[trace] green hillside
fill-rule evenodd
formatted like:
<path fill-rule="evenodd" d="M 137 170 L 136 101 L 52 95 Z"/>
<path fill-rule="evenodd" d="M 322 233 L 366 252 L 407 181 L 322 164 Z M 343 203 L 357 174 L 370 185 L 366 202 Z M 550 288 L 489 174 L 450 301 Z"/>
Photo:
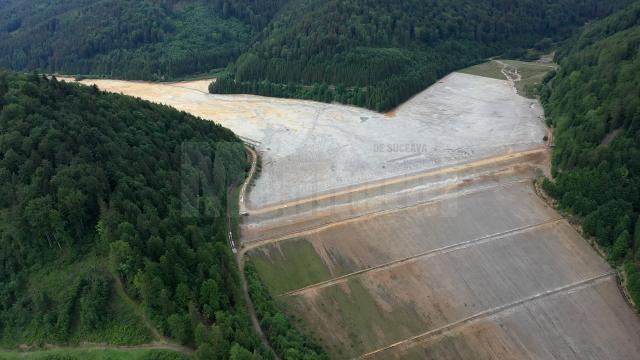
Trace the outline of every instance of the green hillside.
<path fill-rule="evenodd" d="M 233 133 L 215 124 L 166 107 L 123 96 L 101 92 L 97 88 L 65 83 L 35 75 L 25 76 L 0 71 L 0 273 L 0 348 L 15 348 L 24 344 L 35 348 L 49 344 L 71 346 L 85 342 L 112 345 L 132 345 L 166 340 L 195 349 L 199 358 L 228 357 L 231 351 L 247 353 L 259 350 L 259 342 L 253 334 L 242 296 L 235 261 L 227 242 L 226 203 L 235 199 L 231 189 L 243 180 L 247 166 L 243 145 Z"/>
<path fill-rule="evenodd" d="M 389 110 L 450 72 L 477 62 L 487 57 L 505 53 L 518 56 L 525 48 L 534 47 L 544 50 L 553 42 L 566 38 L 578 27 L 590 20 L 604 16 L 628 1 L 624 0 L 608 2 L 592 0 L 578 0 L 545 1 L 523 0 L 500 2 L 489 0 L 436 0 L 432 1 L 330 0 L 323 1 L 305 0 L 290 0 L 279 15 L 270 24 L 258 43 L 240 57 L 232 68 L 230 77 L 221 79 L 210 87 L 213 93 L 252 93 L 270 96 L 306 98 L 329 102 L 334 101 L 362 106 L 381 111 Z"/>
<path fill-rule="evenodd" d="M 607 250 L 610 261 L 616 265 L 623 264 L 629 276 L 629 290 L 636 303 L 640 305 L 640 275 L 637 268 L 640 263 L 640 224 L 637 220 L 640 205 L 640 2 L 636 2 L 625 9 L 601 21 L 591 24 L 559 54 L 560 68 L 555 77 L 549 77 L 542 97 L 547 113 L 549 122 L 555 129 L 555 149 L 553 155 L 553 171 L 556 183 L 545 182 L 546 190 L 557 198 L 563 208 L 583 218 L 583 227 L 586 234 L 594 236 L 601 247 Z"/>
<path fill-rule="evenodd" d="M 22 70 L 36 70 L 53 73 L 96 75 L 114 78 L 156 80 L 167 80 L 220 68 L 235 60 L 249 45 L 258 32 L 266 25 L 285 0 L 195 0 L 185 1 L 173 0 L 151 1 L 125 0 L 86 0 L 44 1 L 0 0 L 0 67 Z"/>
<path fill-rule="evenodd" d="M 54 350 L 27 352 L 6 352 L 0 353 L 0 360 L 188 360 L 193 358 L 188 355 L 169 350 L 147 349 L 125 350 L 99 349 L 58 349 Z"/>
<path fill-rule="evenodd" d="M 291 97 L 347 103 L 382 111 L 389 110 L 451 71 L 471 65 L 487 57 L 500 54 L 523 55 L 528 47 L 544 51 L 553 43 L 568 37 L 585 22 L 606 16 L 631 0 L 598 1 L 594 0 L 518 0 L 507 2 L 488 0 L 436 0 L 432 1 L 342 0 L 164 0 L 160 1 L 104 0 L 35 1 L 0 0 L 0 67 L 21 70 L 143 80 L 172 80 L 231 66 L 229 74 L 212 85 L 211 91 L 217 93 L 250 93 L 281 97 Z"/>

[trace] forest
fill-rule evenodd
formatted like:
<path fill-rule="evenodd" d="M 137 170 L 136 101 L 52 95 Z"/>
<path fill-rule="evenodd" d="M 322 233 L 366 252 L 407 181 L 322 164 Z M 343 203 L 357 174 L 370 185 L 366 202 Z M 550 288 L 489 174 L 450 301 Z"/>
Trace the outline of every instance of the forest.
<path fill-rule="evenodd" d="M 239 273 L 226 237 L 228 229 L 226 217 L 227 202 L 233 199 L 232 189 L 243 180 L 248 165 L 243 145 L 234 134 L 218 125 L 166 107 L 123 96 L 101 92 L 97 88 L 65 83 L 38 75 L 20 75 L 0 71 L 0 232 L 0 345 L 4 348 L 20 345 L 71 344 L 85 341 L 126 345 L 151 342 L 153 336 L 125 300 L 140 308 L 162 335 L 196 350 L 199 359 L 248 359 L 265 352 L 253 333 L 239 286 Z"/>
<path fill-rule="evenodd" d="M 283 358 L 292 360 L 296 359 L 313 360 L 328 360 L 329 356 L 322 347 L 305 333 L 303 333 L 293 324 L 291 319 L 287 315 L 283 313 L 278 303 L 274 301 L 269 291 L 260 278 L 257 270 L 252 262 L 248 262 L 247 266 L 245 269 L 250 295 L 255 307 L 262 328 L 269 340 L 271 345 L 276 353 Z"/>
<path fill-rule="evenodd" d="M 284 7 L 281 13 L 269 24 L 258 42 L 240 56 L 230 68 L 228 75 L 212 84 L 210 91 L 214 93 L 248 93 L 280 97 L 292 97 L 350 104 L 381 111 L 388 111 L 450 72 L 498 54 L 522 55 L 526 48 L 537 47 L 543 50 L 553 43 L 566 38 L 587 21 L 605 16 L 630 1 L 625 0 L 606 2 L 592 0 L 582 1 L 569 0 L 547 1 L 520 0 L 500 3 L 490 0 L 437 0 L 431 1 L 329 0 L 325 1 L 291 0 Z"/>
<path fill-rule="evenodd" d="M 605 2 L 594 0 L 518 0 L 507 2 L 488 0 L 412 0 L 403 2 L 383 0 L 186 0 L 139 1 L 131 0 L 105 0 L 35 1 L 0 0 L 0 67 L 21 71 L 32 71 L 83 76 L 160 81 L 175 80 L 199 74 L 216 74 L 221 78 L 210 87 L 213 93 L 248 93 L 279 97 L 290 97 L 356 105 L 380 111 L 388 111 L 450 72 L 496 55 L 522 56 L 532 47 L 544 52 L 551 45 L 570 36 L 586 22 L 606 16 L 632 0 L 616 0 Z"/>
<path fill-rule="evenodd" d="M 194 0 L 190 1 L 168 0 L 157 1 L 113 0 L 28 1 L 16 0 L 0 1 L 0 67 L 18 70 L 37 70 L 41 72 L 126 79 L 153 80 L 169 80 L 222 68 L 234 60 L 249 46 L 256 35 L 271 19 L 286 0 Z"/>
<path fill-rule="evenodd" d="M 546 191 L 558 199 L 561 207 L 580 219 L 585 233 L 595 238 L 599 246 L 606 251 L 609 262 L 626 270 L 628 291 L 635 303 L 640 305 L 640 223 L 637 216 L 640 211 L 640 1 L 605 19 L 586 26 L 580 35 L 570 41 L 558 54 L 560 66 L 559 72 L 550 74 L 542 91 L 542 98 L 547 114 L 547 120 L 554 130 L 555 145 L 552 168 L 554 181 L 546 180 L 543 185 Z"/>

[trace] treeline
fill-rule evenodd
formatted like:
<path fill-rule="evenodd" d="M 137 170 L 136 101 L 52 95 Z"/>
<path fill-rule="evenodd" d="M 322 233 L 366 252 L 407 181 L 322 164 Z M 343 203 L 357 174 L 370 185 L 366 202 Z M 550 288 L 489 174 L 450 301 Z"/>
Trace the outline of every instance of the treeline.
<path fill-rule="evenodd" d="M 265 353 L 253 332 L 239 286 L 239 275 L 227 239 L 227 203 L 235 200 L 230 190 L 242 182 L 248 166 L 242 143 L 233 133 L 215 124 L 166 107 L 123 96 L 101 92 L 97 88 L 65 83 L 35 75 L 25 76 L 0 71 L 0 253 L 0 343 L 5 345 L 63 343 L 87 340 L 104 343 L 104 323 L 116 316 L 110 304 L 119 286 L 139 304 L 162 334 L 197 350 L 196 355 L 202 359 L 251 359 Z M 124 338 L 141 328 L 116 327 Z M 53 279 L 48 273 L 64 274 Z"/>
<path fill-rule="evenodd" d="M 0 67 L 22 70 L 37 70 L 42 72 L 86 75 L 128 79 L 157 80 L 167 80 L 224 67 L 237 58 L 250 44 L 252 40 L 282 5 L 284 0 L 251 1 L 247 0 L 193 0 L 189 1 L 167 0 L 160 1 L 104 0 L 97 1 L 75 0 L 61 2 L 8 0 L 0 6 Z"/>
<path fill-rule="evenodd" d="M 587 235 L 595 237 L 600 247 L 607 251 L 610 262 L 616 265 L 623 264 L 629 278 L 628 288 L 636 304 L 640 304 L 640 223 L 637 216 L 640 210 L 640 3 L 636 2 L 623 10 L 601 21 L 588 25 L 576 40 L 560 52 L 560 69 L 556 75 L 549 76 L 541 93 L 549 124 L 554 127 L 555 147 L 553 154 L 553 173 L 555 181 L 545 181 L 544 189 L 558 199 L 563 208 L 581 217 L 584 231 Z"/>
<path fill-rule="evenodd" d="M 346 86 L 341 83 L 336 86 L 321 82 L 314 82 L 310 85 L 301 85 L 293 82 L 285 83 L 277 83 L 266 80 L 256 81 L 236 81 L 233 75 L 222 77 L 211 83 L 209 89 L 210 93 L 227 94 L 247 93 L 265 96 L 285 98 L 294 98 L 319 101 L 328 103 L 335 102 L 369 108 L 379 111 L 387 111 L 428 86 L 447 73 L 444 69 L 427 70 L 427 67 L 420 67 L 416 70 L 407 70 L 405 74 L 396 75 L 392 74 L 394 66 L 394 54 L 401 54 L 413 57 L 416 63 L 425 63 L 434 56 L 424 50 L 418 55 L 396 49 L 384 50 L 385 61 L 376 61 L 377 65 L 372 65 L 367 74 L 352 70 L 363 66 L 349 66 L 342 69 L 335 68 L 331 71 L 344 74 L 345 79 L 351 76 L 365 76 L 369 78 L 380 78 L 372 86 Z M 474 54 L 466 54 L 450 60 L 461 66 L 470 62 L 474 59 Z M 362 61 L 366 67 L 376 51 L 363 51 Z M 376 73 L 377 66 L 384 67 L 389 76 L 379 75 L 383 72 Z M 286 72 L 284 63 L 277 68 L 282 72 Z M 372 57 L 363 55 L 368 52 Z M 361 79 L 366 84 L 367 80 Z"/>
<path fill-rule="evenodd" d="M 220 82 L 211 89 L 219 93 L 246 92 L 264 94 L 274 92 L 282 96 L 348 103 L 383 111 L 390 109 L 451 71 L 496 54 L 505 53 L 515 54 L 533 46 L 542 51 L 551 43 L 565 38 L 586 21 L 604 16 L 630 1 L 562 0 L 496 2 L 492 0 L 436 0 L 429 2 L 418 0 L 396 2 L 377 0 L 261 0 L 173 0 L 151 1 L 117 0 L 72 0 L 63 2 L 6 0 L 0 4 L 0 68 L 115 78 L 150 80 L 169 80 L 226 67 L 231 63 L 229 81 Z M 321 93 L 306 88 L 315 86 L 330 89 Z M 305 89 L 293 90 L 286 85 L 299 85 Z"/>
<path fill-rule="evenodd" d="M 363 88 L 357 87 L 348 88 L 342 85 L 335 87 L 316 83 L 311 86 L 306 86 L 291 84 L 278 84 L 265 81 L 240 83 L 227 76 L 219 78 L 210 84 L 209 89 L 210 93 L 227 94 L 249 93 L 264 96 L 282 98 L 293 98 L 318 101 L 328 103 L 337 102 L 384 111 L 389 109 L 395 104 L 423 89 L 427 84 L 435 81 L 436 76 L 434 75 L 425 79 L 416 77 L 396 78 L 385 81 L 383 86 L 367 87 Z M 391 88 L 396 91 L 387 92 Z"/>
<path fill-rule="evenodd" d="M 466 0 L 439 0 L 428 2 L 417 0 L 398 2 L 371 0 L 348 1 L 342 0 L 313 1 L 305 0 L 291 0 L 265 30 L 262 40 L 241 56 L 230 69 L 230 77 L 214 84 L 211 89 L 213 93 L 233 93 L 244 92 L 266 95 L 271 91 L 282 96 L 341 102 L 363 106 L 380 111 L 389 110 L 451 71 L 471 64 L 489 56 L 536 46 L 540 47 L 565 38 L 586 21 L 604 16 L 630 1 L 624 0 L 605 3 L 596 0 L 578 1 L 574 0 L 546 1 L 521 0 L 498 4 L 491 0 L 474 1 Z M 304 87 L 324 87 L 330 90 L 319 94 Z M 336 90 L 339 86 L 348 90 L 339 94 Z M 292 85 L 303 87 L 296 89 Z"/>
<path fill-rule="evenodd" d="M 263 284 L 253 263 L 249 261 L 246 266 L 245 271 L 249 288 L 249 292 L 254 305 L 263 330 L 268 338 L 273 349 L 283 360 L 296 360 L 300 359 L 309 360 L 316 360 L 329 359 L 328 355 L 323 349 L 304 334 L 301 333 L 291 322 L 287 315 L 280 311 L 268 290 Z"/>

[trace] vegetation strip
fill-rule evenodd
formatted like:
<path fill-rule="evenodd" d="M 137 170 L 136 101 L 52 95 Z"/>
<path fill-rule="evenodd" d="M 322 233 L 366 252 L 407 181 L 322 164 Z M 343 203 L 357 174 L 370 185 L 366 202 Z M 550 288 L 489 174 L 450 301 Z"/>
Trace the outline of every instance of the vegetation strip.
<path fill-rule="evenodd" d="M 449 332 L 454 329 L 480 319 L 501 313 L 505 311 L 519 307 L 525 304 L 562 293 L 586 287 L 609 278 L 615 276 L 616 272 L 609 272 L 594 277 L 576 282 L 540 293 L 514 302 L 486 310 L 457 321 L 423 333 L 367 353 L 358 357 L 358 359 L 365 359 L 387 350 L 403 345 L 426 339 L 434 336 L 438 336 Z"/>
<path fill-rule="evenodd" d="M 349 279 L 366 273 L 388 269 L 426 257 L 430 257 L 451 252 L 486 243 L 495 240 L 504 239 L 511 235 L 517 234 L 560 222 L 564 221 L 564 218 L 556 218 L 540 223 L 485 236 L 475 239 L 456 244 L 451 245 L 421 253 L 416 255 L 392 261 L 376 266 L 351 273 L 325 281 L 279 295 L 280 297 L 295 296 L 313 289 L 320 289 L 342 283 Z"/>
<path fill-rule="evenodd" d="M 166 348 L 149 346 L 145 347 L 133 347 L 129 348 L 113 347 L 57 347 L 45 350 L 40 350 L 31 352 L 17 351 L 0 351 L 0 359 L 5 360 L 190 360 L 194 359 L 192 355 L 183 353 Z"/>
<path fill-rule="evenodd" d="M 254 265 L 250 262 L 246 268 L 245 275 L 247 278 L 248 286 L 251 298 L 256 304 L 255 311 L 260 320 L 260 325 L 265 328 L 265 333 L 271 342 L 277 359 L 279 355 L 286 359 L 293 359 L 303 358 L 307 360 L 328 360 L 329 358 L 324 349 L 305 333 L 301 332 L 293 323 L 289 317 L 282 311 L 272 297 L 260 278 Z M 300 357 L 293 357 L 292 354 L 300 354 Z"/>
<path fill-rule="evenodd" d="M 245 251 L 241 250 L 237 255 L 237 263 L 241 278 L 241 286 L 250 318 L 255 331 L 258 335 L 265 348 L 269 349 L 275 360 L 280 360 L 280 356 L 287 357 L 293 352 L 303 354 L 305 359 L 312 360 L 329 359 L 323 349 L 297 330 L 285 315 L 277 310 L 272 298 L 260 278 L 252 264 L 246 265 Z M 251 168 L 241 187 L 238 198 L 240 212 L 246 211 L 245 202 L 247 189 L 254 179 L 258 159 L 258 153 L 245 143 L 245 147 L 251 158 Z M 263 329 L 263 323 L 270 325 L 267 329 Z M 259 302 L 257 307 L 254 301 Z"/>

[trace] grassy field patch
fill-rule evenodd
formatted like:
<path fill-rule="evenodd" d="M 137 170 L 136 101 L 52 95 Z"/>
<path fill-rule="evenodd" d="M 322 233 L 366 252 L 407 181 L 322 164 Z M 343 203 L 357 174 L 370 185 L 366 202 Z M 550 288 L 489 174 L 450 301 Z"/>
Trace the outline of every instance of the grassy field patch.
<path fill-rule="evenodd" d="M 309 297 L 305 296 L 288 298 L 286 302 L 296 315 L 304 318 L 307 312 L 305 308 L 311 308 L 328 317 L 324 320 L 332 325 L 319 327 L 316 332 L 334 358 L 350 358 L 361 354 L 372 349 L 386 345 L 424 331 L 428 326 L 416 310 L 414 304 L 378 294 L 371 294 L 373 290 L 367 287 L 358 279 L 351 279 L 342 286 L 332 286 L 323 289 L 315 295 Z M 387 310 L 376 300 L 382 297 L 386 301 L 394 304 L 393 308 Z"/>
<path fill-rule="evenodd" d="M 251 252 L 250 255 L 261 277 L 273 294 L 280 294 L 329 279 L 331 275 L 329 270 L 311 244 L 306 239 L 292 239 L 294 240 L 285 241 L 277 246 L 270 246 Z"/>
<path fill-rule="evenodd" d="M 472 66 L 468 68 L 460 70 L 457 72 L 473 75 L 487 77 L 502 80 L 506 80 L 506 78 L 501 71 L 502 67 L 498 63 L 493 61 L 487 62 Z"/>
<path fill-rule="evenodd" d="M 529 97 L 535 97 L 538 93 L 538 88 L 548 73 L 556 69 L 558 65 L 552 64 L 544 64 L 514 60 L 502 60 L 502 62 L 512 67 L 516 68 L 518 72 L 521 75 L 522 79 L 515 84 L 519 94 Z"/>
<path fill-rule="evenodd" d="M 115 350 L 113 349 L 59 349 L 53 350 L 30 352 L 0 352 L 0 360 L 186 360 L 191 359 L 191 357 L 175 351 L 170 350 L 148 349 Z"/>
<path fill-rule="evenodd" d="M 152 335 L 129 301 L 116 291 L 115 282 L 103 262 L 95 257 L 91 256 L 65 267 L 47 266 L 33 272 L 29 278 L 27 295 L 22 302 L 18 302 L 13 306 L 12 315 L 7 321 L 14 325 L 15 329 L 4 333 L 0 339 L 0 345 L 11 349 L 20 344 L 34 344 L 96 342 L 117 345 L 135 345 L 147 343 L 153 340 Z M 83 322 L 81 314 L 83 306 L 82 296 L 86 293 L 89 282 L 96 278 L 104 279 L 109 285 L 104 318 L 94 325 Z M 34 317 L 34 309 L 45 306 L 49 309 L 44 318 Z"/>
<path fill-rule="evenodd" d="M 503 80 L 508 80 L 502 72 L 504 66 L 506 65 L 508 70 L 517 70 L 517 73 L 521 76 L 520 80 L 516 82 L 516 86 L 518 93 L 524 96 L 532 98 L 538 94 L 537 89 L 542 82 L 547 73 L 556 69 L 558 65 L 552 64 L 545 64 L 515 60 L 491 60 L 491 61 L 473 66 L 457 72 Z"/>

